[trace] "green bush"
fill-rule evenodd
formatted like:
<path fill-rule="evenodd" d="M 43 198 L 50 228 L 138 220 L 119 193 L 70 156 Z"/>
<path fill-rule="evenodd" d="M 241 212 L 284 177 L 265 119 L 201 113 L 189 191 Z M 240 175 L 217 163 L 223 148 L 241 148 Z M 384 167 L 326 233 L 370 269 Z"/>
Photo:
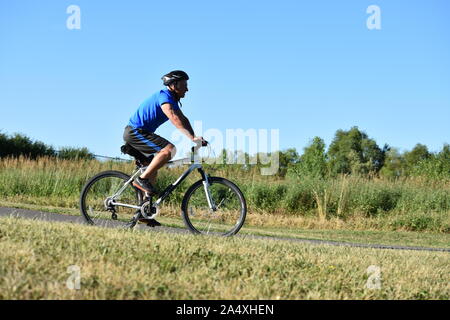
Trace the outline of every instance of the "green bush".
<path fill-rule="evenodd" d="M 286 185 L 280 184 L 275 185 L 263 184 L 256 184 L 249 188 L 245 188 L 249 191 L 245 195 L 248 200 L 250 207 L 257 209 L 273 212 L 280 208 L 284 197 L 288 189 Z"/>
<path fill-rule="evenodd" d="M 351 209 L 355 212 L 360 212 L 370 216 L 376 215 L 382 212 L 386 212 L 395 209 L 402 194 L 401 186 L 389 185 L 385 183 L 377 183 L 375 182 L 369 183 L 363 180 L 357 180 L 351 185 L 350 197 Z"/>
<path fill-rule="evenodd" d="M 84 159 L 91 160 L 96 157 L 85 147 L 81 148 L 65 147 L 61 148 L 61 150 L 57 151 L 51 146 L 49 146 L 39 141 L 33 141 L 28 137 L 20 133 L 16 133 L 11 136 L 1 133 L 0 134 L 0 158 L 25 156 L 31 159 L 36 159 L 39 157 L 51 156 L 71 160 Z"/>
<path fill-rule="evenodd" d="M 437 154 L 433 155 L 426 159 L 422 160 L 412 169 L 411 174 L 418 177 L 423 176 L 431 180 L 450 180 L 450 145 L 446 144 L 441 152 Z"/>
<path fill-rule="evenodd" d="M 410 231 L 429 231 L 449 233 L 450 231 L 450 225 L 440 216 L 436 214 L 418 213 L 414 213 L 410 214 L 406 214 L 397 216 L 390 224 L 395 229 L 404 229 Z"/>
<path fill-rule="evenodd" d="M 84 148 L 62 147 L 57 153 L 58 157 L 64 159 L 72 160 L 84 159 L 91 160 L 95 158 L 94 154 L 93 154 L 86 148 Z"/>
<path fill-rule="evenodd" d="M 300 183 L 292 183 L 287 189 L 287 191 L 283 200 L 281 203 L 281 207 L 290 213 L 296 214 L 307 213 L 315 208 L 315 203 L 314 196 L 310 188 L 304 184 Z"/>
<path fill-rule="evenodd" d="M 0 133 L 0 158 L 9 156 L 16 157 L 22 155 L 34 159 L 41 156 L 55 156 L 56 152 L 51 146 L 48 146 L 43 143 L 39 141 L 32 141 L 31 139 L 24 135 L 17 133 L 11 136 L 5 135 L 7 134 Z"/>

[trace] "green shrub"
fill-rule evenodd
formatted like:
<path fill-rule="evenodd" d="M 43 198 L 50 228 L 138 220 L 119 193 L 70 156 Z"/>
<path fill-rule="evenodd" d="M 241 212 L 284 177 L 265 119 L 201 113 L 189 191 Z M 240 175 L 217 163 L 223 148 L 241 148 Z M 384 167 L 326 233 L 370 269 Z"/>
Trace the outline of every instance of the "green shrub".
<path fill-rule="evenodd" d="M 435 214 L 419 213 L 409 214 L 400 215 L 390 224 L 396 229 L 401 228 L 410 231 L 428 231 L 441 232 L 450 233 L 450 225 L 444 221 L 441 217 Z"/>
<path fill-rule="evenodd" d="M 43 143 L 39 141 L 33 141 L 29 138 L 22 134 L 16 133 L 11 136 L 5 135 L 7 134 L 0 133 L 0 158 L 10 156 L 17 157 L 21 155 L 34 159 L 41 156 L 53 156 L 56 154 L 54 149 L 50 146 L 48 146 Z"/>
<path fill-rule="evenodd" d="M 248 200 L 250 206 L 254 208 L 271 212 L 275 211 L 282 206 L 281 205 L 283 199 L 288 189 L 286 185 L 280 184 L 274 185 L 258 184 L 254 184 L 250 190 L 250 192 L 245 195 Z"/>
<path fill-rule="evenodd" d="M 310 188 L 304 184 L 300 183 L 294 183 L 288 188 L 284 198 L 281 204 L 282 208 L 286 210 L 287 212 L 297 214 L 303 214 L 309 212 L 315 208 L 315 202 L 313 194 Z"/>
<path fill-rule="evenodd" d="M 402 190 L 394 185 L 389 185 L 377 182 L 367 183 L 367 181 L 356 181 L 355 184 L 351 186 L 350 198 L 351 206 L 354 211 L 358 211 L 369 216 L 373 216 L 381 212 L 391 211 L 395 209 L 402 194 Z"/>
<path fill-rule="evenodd" d="M 62 147 L 57 153 L 59 158 L 71 160 L 72 158 L 73 160 L 84 159 L 91 160 L 95 158 L 94 154 L 93 154 L 86 148 L 84 148 Z"/>

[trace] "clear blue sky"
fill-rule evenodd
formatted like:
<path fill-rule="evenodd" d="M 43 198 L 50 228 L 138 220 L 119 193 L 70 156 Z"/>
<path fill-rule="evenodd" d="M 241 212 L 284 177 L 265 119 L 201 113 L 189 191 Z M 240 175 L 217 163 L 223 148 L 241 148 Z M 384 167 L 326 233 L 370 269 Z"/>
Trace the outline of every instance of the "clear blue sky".
<path fill-rule="evenodd" d="M 0 130 L 4 133 L 20 132 L 58 148 L 62 146 L 87 147 L 96 154 L 120 156 L 123 129 L 131 115 L 143 100 L 162 87 L 160 77 L 172 69 L 184 69 L 191 77 L 188 93 L 183 101 L 183 110 L 191 121 L 202 120 L 204 128 L 231 129 L 280 129 L 280 149 L 294 147 L 301 152 L 314 136 L 321 136 L 329 146 L 337 129 L 348 129 L 357 125 L 381 146 L 387 143 L 403 151 L 412 149 L 416 143 L 424 143 L 432 151 L 439 151 L 445 142 L 450 143 L 450 2 L 445 0 L 389 1 L 374 0 L 256 1 L 173 0 L 169 1 L 15 0 L 0 0 Z M 73 3 L 81 8 L 81 30 L 68 30 L 66 8 Z M 381 30 L 369 30 L 366 25 L 368 6 L 375 4 L 381 8 Z M 168 138 L 173 129 L 168 121 L 156 132 Z"/>

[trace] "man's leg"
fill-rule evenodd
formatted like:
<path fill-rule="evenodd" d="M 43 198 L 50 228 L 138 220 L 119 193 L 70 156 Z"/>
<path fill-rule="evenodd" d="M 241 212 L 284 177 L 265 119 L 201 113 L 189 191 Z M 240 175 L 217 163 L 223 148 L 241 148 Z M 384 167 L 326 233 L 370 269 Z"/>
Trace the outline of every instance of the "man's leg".
<path fill-rule="evenodd" d="M 148 156 L 157 152 L 150 164 L 142 175 L 133 181 L 133 186 L 141 190 L 151 194 L 155 194 L 158 192 L 154 187 L 156 181 L 157 171 L 169 161 L 175 153 L 175 146 L 165 139 L 151 132 L 148 132 L 143 129 L 135 129 L 127 126 L 124 136 L 124 140 L 131 144 L 136 150 L 140 151 L 143 155 Z"/>
<path fill-rule="evenodd" d="M 160 152 L 156 154 L 144 173 L 140 177 L 140 179 L 147 179 L 153 187 L 156 185 L 156 181 L 157 171 L 167 163 L 172 157 L 175 153 L 176 148 L 172 144 L 168 144 L 167 146 L 163 148 Z M 150 227 L 154 227 L 161 226 L 161 223 L 160 223 L 154 219 L 139 218 L 139 223 L 144 223 Z"/>
<path fill-rule="evenodd" d="M 155 185 L 156 181 L 157 171 L 167 163 L 173 156 L 176 152 L 175 146 L 169 143 L 168 145 L 155 155 L 155 156 L 148 167 L 145 171 L 140 177 L 142 179 L 148 179 L 153 186 Z"/>
<path fill-rule="evenodd" d="M 156 171 L 153 173 L 147 178 L 151 184 L 151 185 L 155 186 L 156 184 L 156 180 L 158 172 Z"/>

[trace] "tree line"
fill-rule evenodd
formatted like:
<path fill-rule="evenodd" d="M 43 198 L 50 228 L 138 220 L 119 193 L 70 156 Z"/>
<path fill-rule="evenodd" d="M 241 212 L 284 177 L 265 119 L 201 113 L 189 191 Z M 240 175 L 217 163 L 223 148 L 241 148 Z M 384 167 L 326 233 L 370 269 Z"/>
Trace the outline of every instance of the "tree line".
<path fill-rule="evenodd" d="M 56 157 L 64 159 L 93 159 L 96 157 L 86 147 L 82 148 L 64 147 L 59 150 L 55 150 L 52 146 L 47 145 L 40 141 L 34 141 L 25 135 L 18 133 L 12 135 L 8 135 L 0 132 L 0 158 L 7 157 L 14 157 L 25 156 L 31 159 L 35 159 L 44 156 Z"/>
<path fill-rule="evenodd" d="M 346 174 L 366 176 L 381 176 L 392 179 L 413 176 L 426 176 L 437 179 L 450 178 L 450 144 L 444 144 L 441 152 L 431 153 L 424 144 L 417 144 L 412 150 L 401 153 L 398 149 L 385 144 L 382 148 L 363 131 L 357 127 L 353 127 L 349 130 L 337 130 L 328 150 L 323 139 L 316 136 L 311 141 L 304 149 L 301 155 L 294 147 L 283 151 L 278 151 L 279 166 L 278 175 L 282 177 L 288 176 L 299 177 L 310 176 L 324 178 Z M 10 136 L 0 132 L 0 158 L 24 156 L 34 159 L 43 156 L 59 157 L 65 159 L 94 159 L 95 155 L 86 148 L 63 147 L 59 151 L 39 141 L 33 141 L 27 136 L 17 133 Z M 244 157 L 244 168 L 265 166 L 259 162 L 255 165 L 251 165 L 250 157 L 247 153 L 235 152 L 235 157 Z M 223 150 L 219 156 L 220 160 L 215 162 L 226 166 L 229 151 Z M 253 156 L 261 159 L 265 155 L 258 154 Z"/>
<path fill-rule="evenodd" d="M 413 176 L 426 176 L 437 179 L 450 178 L 450 144 L 444 144 L 442 150 L 436 153 L 430 152 L 424 144 L 418 144 L 410 151 L 401 152 L 397 149 L 386 144 L 381 147 L 363 131 L 357 127 L 353 127 L 349 130 L 337 130 L 328 150 L 323 139 L 317 136 L 313 138 L 309 145 L 305 147 L 301 155 L 294 147 L 278 152 L 279 164 L 278 175 L 283 177 L 287 175 L 297 177 L 311 176 L 322 178 L 335 177 L 343 174 L 365 176 L 381 176 L 392 179 Z M 227 151 L 223 150 L 220 156 L 224 165 Z M 247 164 L 250 157 L 247 153 L 243 154 L 235 157 L 244 156 Z M 255 166 L 262 166 L 260 163 Z"/>

